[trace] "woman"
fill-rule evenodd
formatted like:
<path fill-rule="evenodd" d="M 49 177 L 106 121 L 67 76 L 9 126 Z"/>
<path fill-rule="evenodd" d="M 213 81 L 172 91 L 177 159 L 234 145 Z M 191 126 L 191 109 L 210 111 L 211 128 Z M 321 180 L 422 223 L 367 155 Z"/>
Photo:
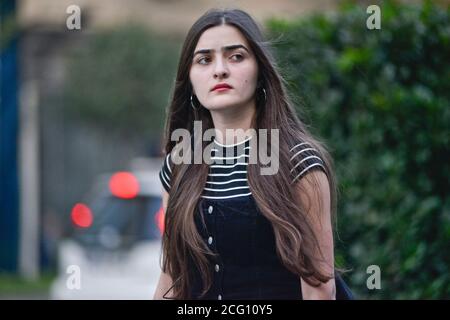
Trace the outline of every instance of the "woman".
<path fill-rule="evenodd" d="M 304 124 L 299 120 L 289 99 L 282 79 L 276 68 L 273 56 L 257 24 L 248 14 L 240 10 L 214 10 L 207 12 L 195 22 L 188 33 L 183 46 L 172 100 L 168 112 L 165 147 L 166 157 L 159 176 L 163 185 L 163 204 L 165 212 L 165 227 L 162 250 L 162 270 L 154 299 L 336 299 L 332 222 L 336 206 L 336 191 L 331 158 L 322 144 L 310 134 Z M 174 163 L 180 144 L 170 138 L 177 129 L 184 129 L 193 134 L 195 121 L 200 121 L 202 135 L 211 130 L 215 133 L 212 140 L 200 141 L 200 150 L 204 151 L 210 146 L 211 162 Z M 250 153 L 259 146 L 254 141 L 263 137 L 261 128 L 269 131 L 268 148 L 277 155 L 278 165 L 275 174 L 261 174 L 264 165 L 259 157 L 256 162 L 250 162 Z M 225 139 L 227 129 L 237 130 L 230 141 Z M 187 142 L 195 149 L 199 147 L 197 138 Z M 193 154 L 184 152 L 184 157 L 193 160 Z"/>

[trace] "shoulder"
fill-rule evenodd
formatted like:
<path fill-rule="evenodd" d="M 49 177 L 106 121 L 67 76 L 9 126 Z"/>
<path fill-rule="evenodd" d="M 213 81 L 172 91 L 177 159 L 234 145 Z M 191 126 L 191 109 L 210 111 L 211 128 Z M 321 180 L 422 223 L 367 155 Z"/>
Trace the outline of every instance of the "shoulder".
<path fill-rule="evenodd" d="M 330 208 L 331 198 L 330 182 L 328 176 L 329 172 L 322 153 L 319 148 L 308 142 L 301 141 L 290 147 L 290 159 L 292 183 L 302 203 L 313 212 L 321 212 L 322 214 L 314 216 L 328 217 L 330 212 L 327 208 Z M 326 210 L 325 214 L 322 213 Z"/>
<path fill-rule="evenodd" d="M 290 170 L 292 178 L 292 182 L 296 182 L 305 176 L 308 172 L 320 170 L 326 173 L 326 166 L 322 156 L 318 149 L 309 142 L 300 140 L 290 146 L 289 150 L 290 162 Z"/>
<path fill-rule="evenodd" d="M 170 184 L 172 175 L 173 163 L 171 159 L 171 153 L 167 153 L 164 158 L 163 161 L 159 174 L 159 177 L 162 184 L 164 188 L 168 193 L 170 189 Z"/>

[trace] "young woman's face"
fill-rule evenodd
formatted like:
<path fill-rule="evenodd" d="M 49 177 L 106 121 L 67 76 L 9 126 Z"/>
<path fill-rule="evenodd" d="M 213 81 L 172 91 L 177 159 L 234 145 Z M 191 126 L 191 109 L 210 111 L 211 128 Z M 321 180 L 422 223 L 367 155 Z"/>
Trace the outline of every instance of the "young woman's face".
<path fill-rule="evenodd" d="M 227 25 L 221 25 L 206 30 L 200 37 L 194 52 L 192 64 L 190 71 L 190 80 L 195 94 L 202 105 L 211 111 L 227 108 L 235 108 L 244 107 L 250 105 L 253 101 L 258 79 L 258 67 L 257 62 L 245 38 L 237 28 Z M 226 89 L 213 89 L 217 84 L 227 84 L 232 88 Z"/>

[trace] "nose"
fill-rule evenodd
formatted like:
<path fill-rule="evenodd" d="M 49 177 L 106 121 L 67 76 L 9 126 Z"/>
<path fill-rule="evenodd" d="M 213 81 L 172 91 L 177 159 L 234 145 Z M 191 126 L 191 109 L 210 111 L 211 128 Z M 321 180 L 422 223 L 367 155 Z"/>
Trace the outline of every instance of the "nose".
<path fill-rule="evenodd" d="M 216 79 L 220 79 L 228 77 L 229 73 L 228 67 L 227 66 L 224 62 L 222 58 L 217 58 L 216 61 L 214 71 L 214 78 Z"/>

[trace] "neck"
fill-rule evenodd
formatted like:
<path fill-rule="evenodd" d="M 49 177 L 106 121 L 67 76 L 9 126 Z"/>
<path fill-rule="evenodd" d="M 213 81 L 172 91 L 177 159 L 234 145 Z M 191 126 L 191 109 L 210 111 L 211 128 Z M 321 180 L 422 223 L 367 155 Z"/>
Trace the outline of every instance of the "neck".
<path fill-rule="evenodd" d="M 249 107 L 245 108 L 232 109 L 228 110 L 221 110 L 211 111 L 211 115 L 214 125 L 216 133 L 216 141 L 224 145 L 240 143 L 248 138 L 250 131 L 246 133 L 247 130 L 252 129 L 252 122 L 256 109 L 256 108 L 253 102 Z"/>

